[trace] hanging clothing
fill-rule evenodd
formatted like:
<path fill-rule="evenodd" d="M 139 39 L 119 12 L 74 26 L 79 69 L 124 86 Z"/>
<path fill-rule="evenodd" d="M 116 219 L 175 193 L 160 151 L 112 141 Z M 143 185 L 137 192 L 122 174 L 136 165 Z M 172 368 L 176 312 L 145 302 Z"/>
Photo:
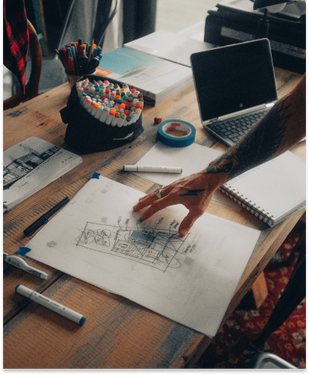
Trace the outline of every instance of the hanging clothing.
<path fill-rule="evenodd" d="M 27 15 L 24 0 L 18 0 L 10 1 L 4 0 L 3 5 L 3 16 L 4 20 L 3 25 L 3 63 L 11 72 L 15 74 L 21 86 L 23 93 L 25 93 L 26 77 L 26 67 L 29 45 L 29 33 L 27 27 Z"/>

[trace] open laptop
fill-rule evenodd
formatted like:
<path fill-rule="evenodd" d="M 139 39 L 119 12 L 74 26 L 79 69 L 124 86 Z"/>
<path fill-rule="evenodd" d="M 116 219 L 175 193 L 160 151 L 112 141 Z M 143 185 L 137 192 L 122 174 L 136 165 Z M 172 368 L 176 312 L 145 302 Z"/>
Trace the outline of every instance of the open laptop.
<path fill-rule="evenodd" d="M 264 38 L 221 47 L 191 54 L 191 63 L 195 86 L 201 118 L 204 127 L 223 142 L 230 146 L 237 142 L 261 116 L 265 115 L 277 99 L 277 93 L 270 44 L 268 39 Z"/>

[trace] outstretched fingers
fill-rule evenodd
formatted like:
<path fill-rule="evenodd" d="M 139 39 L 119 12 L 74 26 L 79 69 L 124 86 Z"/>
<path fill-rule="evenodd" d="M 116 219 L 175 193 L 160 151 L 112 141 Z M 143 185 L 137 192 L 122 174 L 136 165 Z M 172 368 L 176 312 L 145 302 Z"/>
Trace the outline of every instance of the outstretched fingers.
<path fill-rule="evenodd" d="M 140 198 L 138 203 L 134 206 L 133 205 L 133 210 L 137 212 L 150 205 L 155 204 L 159 201 L 159 198 L 157 194 L 158 190 L 156 191 L 151 193 Z M 172 184 L 171 185 L 159 188 L 161 192 L 161 196 L 160 200 L 162 200 L 163 196 L 168 196 L 169 192 L 173 189 Z M 173 204 L 168 204 L 165 206 L 171 205 Z M 159 210 L 164 208 L 165 207 L 158 209 Z"/>
<path fill-rule="evenodd" d="M 183 237 L 184 236 L 186 236 L 194 224 L 197 219 L 201 216 L 202 216 L 204 212 L 202 211 L 194 210 L 190 210 L 186 217 L 183 219 L 179 227 L 179 235 Z"/>
<path fill-rule="evenodd" d="M 141 210 L 146 207 L 150 205 L 157 200 L 158 200 L 158 198 L 155 193 L 154 191 L 153 193 L 152 193 L 141 198 L 140 198 L 138 203 L 134 206 L 133 205 L 133 210 L 136 212 Z"/>
<path fill-rule="evenodd" d="M 168 197 L 163 197 L 160 199 L 157 198 L 157 200 L 151 204 L 149 208 L 144 211 L 140 217 L 140 220 L 143 221 L 149 218 L 154 214 L 159 211 L 171 205 L 173 205 L 173 203 Z"/>

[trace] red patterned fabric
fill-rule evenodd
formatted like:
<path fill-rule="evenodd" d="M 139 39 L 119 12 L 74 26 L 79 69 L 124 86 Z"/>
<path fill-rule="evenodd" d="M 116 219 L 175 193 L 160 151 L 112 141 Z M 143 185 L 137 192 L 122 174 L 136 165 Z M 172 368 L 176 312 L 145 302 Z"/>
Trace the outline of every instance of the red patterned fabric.
<path fill-rule="evenodd" d="M 264 273 L 268 288 L 268 296 L 258 310 L 236 310 L 231 316 L 223 327 L 217 333 L 212 344 L 207 349 L 197 364 L 195 368 L 231 368 L 235 369 L 248 368 L 248 365 L 256 352 L 250 350 L 250 343 L 257 339 L 269 318 L 292 273 L 298 255 L 295 256 L 291 266 L 285 266 L 284 263 L 295 246 L 299 238 L 299 234 L 296 229 L 288 237 L 279 249 L 274 257 L 264 271 Z M 271 334 L 265 344 L 264 351 L 271 352 L 295 366 L 302 369 L 306 368 L 306 303 L 304 299 L 279 329 Z"/>
<path fill-rule="evenodd" d="M 4 22 L 3 23 L 3 63 L 9 70 L 15 74 L 19 81 L 23 92 L 25 92 L 26 76 L 26 64 L 28 55 L 29 39 L 29 33 L 27 27 L 27 15 L 24 0 L 4 0 L 3 4 L 4 8 L 3 15 Z"/>

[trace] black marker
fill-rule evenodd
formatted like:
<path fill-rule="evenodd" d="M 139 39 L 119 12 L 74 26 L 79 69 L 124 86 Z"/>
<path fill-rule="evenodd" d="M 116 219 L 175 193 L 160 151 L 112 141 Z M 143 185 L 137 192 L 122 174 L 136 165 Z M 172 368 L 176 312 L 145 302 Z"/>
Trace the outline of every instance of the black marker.
<path fill-rule="evenodd" d="M 49 218 L 63 206 L 67 203 L 69 202 L 69 198 L 67 197 L 61 201 L 54 207 L 44 214 L 39 218 L 32 224 L 29 227 L 24 230 L 24 234 L 27 236 L 29 236 L 33 234 L 37 229 L 47 222 Z"/>

